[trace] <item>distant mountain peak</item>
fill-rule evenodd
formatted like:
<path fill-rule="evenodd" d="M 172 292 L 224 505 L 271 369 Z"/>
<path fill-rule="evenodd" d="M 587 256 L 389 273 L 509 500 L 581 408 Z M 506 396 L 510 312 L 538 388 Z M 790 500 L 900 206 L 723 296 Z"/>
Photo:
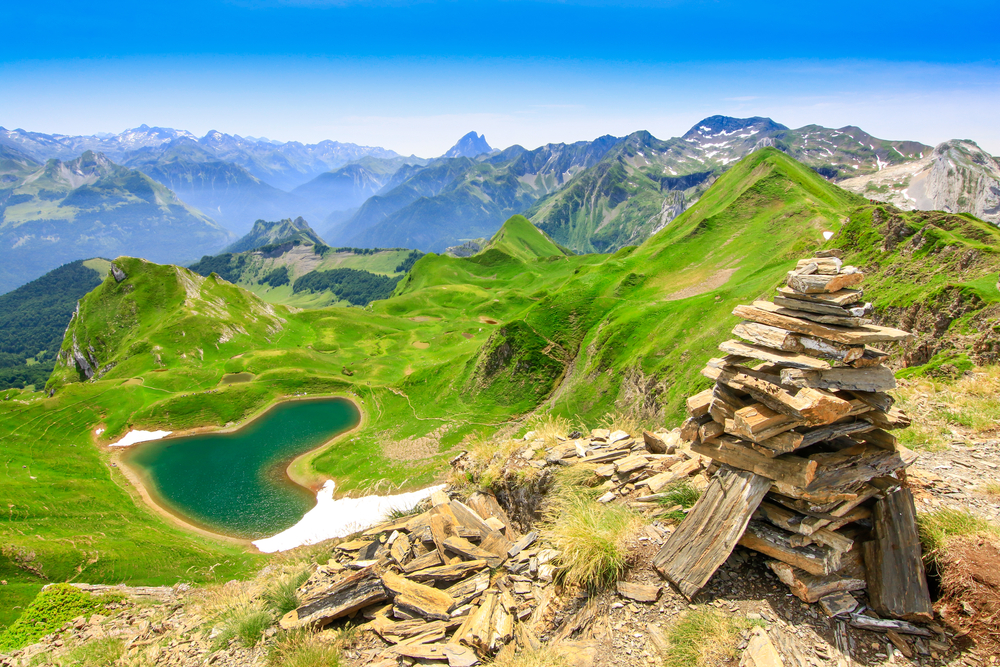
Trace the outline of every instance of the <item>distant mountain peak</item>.
<path fill-rule="evenodd" d="M 719 115 L 715 115 L 704 119 L 692 127 L 682 138 L 687 139 L 703 139 L 719 137 L 727 137 L 733 134 L 751 132 L 771 132 L 789 129 L 767 117 L 737 118 Z"/>
<path fill-rule="evenodd" d="M 467 157 L 473 158 L 481 154 L 493 152 L 493 148 L 486 142 L 485 135 L 478 135 L 474 130 L 465 135 L 450 149 L 442 156 L 446 158 Z"/>

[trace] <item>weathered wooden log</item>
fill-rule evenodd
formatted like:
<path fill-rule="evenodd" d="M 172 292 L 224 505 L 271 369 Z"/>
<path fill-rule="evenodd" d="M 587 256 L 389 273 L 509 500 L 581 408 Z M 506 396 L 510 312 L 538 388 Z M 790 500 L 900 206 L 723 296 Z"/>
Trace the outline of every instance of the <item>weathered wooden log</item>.
<path fill-rule="evenodd" d="M 285 629 L 291 629 L 309 626 L 321 626 L 366 607 L 389 599 L 389 593 L 380 576 L 374 567 L 369 567 L 353 573 L 339 580 L 324 591 L 313 596 L 313 601 L 287 613 L 280 621 L 280 626 Z"/>
<path fill-rule="evenodd" d="M 908 488 L 901 487 L 876 502 L 872 517 L 874 540 L 864 543 L 864 554 L 868 572 L 870 605 L 879 615 L 919 622 L 930 622 L 934 617 L 922 557 L 922 551 L 916 523 L 916 512 L 912 494 Z"/>
<path fill-rule="evenodd" d="M 733 330 L 734 334 L 750 342 L 769 348 L 847 363 L 860 359 L 865 354 L 865 347 L 861 345 L 847 345 L 807 336 L 780 328 L 754 322 L 747 321 L 736 325 Z"/>
<path fill-rule="evenodd" d="M 401 576 L 391 572 L 384 572 L 382 576 L 382 584 L 393 596 L 393 603 L 396 607 L 401 608 L 410 613 L 426 618 L 441 620 L 450 620 L 449 612 L 455 605 L 454 599 L 444 591 L 411 581 Z"/>
<path fill-rule="evenodd" d="M 833 390 L 842 390 L 872 392 L 882 392 L 897 388 L 895 378 L 891 370 L 885 367 L 879 366 L 868 368 L 835 368 L 823 370 L 801 370 L 794 368 L 789 368 L 781 370 L 781 378 L 782 384 L 800 387 L 810 387 Z"/>
<path fill-rule="evenodd" d="M 741 545 L 787 563 L 815 575 L 827 575 L 841 568 L 841 552 L 825 547 L 814 545 L 795 547 L 789 541 L 791 534 L 767 523 L 753 520 L 749 522 L 746 531 L 738 542 Z"/>
<path fill-rule="evenodd" d="M 814 461 L 788 454 L 773 458 L 754 450 L 742 441 L 724 434 L 709 443 L 692 444 L 692 450 L 720 462 L 736 468 L 754 473 L 772 480 L 779 480 L 795 486 L 807 487 L 814 478 L 819 465 Z"/>
<path fill-rule="evenodd" d="M 691 598 L 700 590 L 729 555 L 744 531 L 748 522 L 770 486 L 770 482 L 764 477 L 723 465 L 682 523 L 671 535 L 653 560 L 654 565 L 661 575 L 676 586 L 686 597 Z"/>
<path fill-rule="evenodd" d="M 826 575 L 814 575 L 782 561 L 774 560 L 766 561 L 766 565 L 772 570 L 781 582 L 788 586 L 792 594 L 807 603 L 815 603 L 821 598 L 836 592 L 864 590 L 867 584 L 859 550 L 855 550 L 842 557 L 842 567 L 836 572 Z"/>
<path fill-rule="evenodd" d="M 798 300 L 844 307 L 861 301 L 863 297 L 863 291 L 856 289 L 843 289 L 837 292 L 829 293 L 807 293 L 799 292 L 789 287 L 778 287 L 779 294 L 784 297 Z"/>
<path fill-rule="evenodd" d="M 789 274 L 786 282 L 789 287 L 799 292 L 807 294 L 826 293 L 834 293 L 841 290 L 861 283 L 865 276 L 859 272 L 854 273 L 844 273 L 833 275 L 823 275 L 817 274 L 805 275 Z"/>
<path fill-rule="evenodd" d="M 913 334 L 896 329 L 871 325 L 855 328 L 838 327 L 811 322 L 779 314 L 771 310 L 754 306 L 739 305 L 734 309 L 733 314 L 744 319 L 789 330 L 801 334 L 850 345 L 858 345 L 888 341 L 899 342 L 911 339 Z"/>

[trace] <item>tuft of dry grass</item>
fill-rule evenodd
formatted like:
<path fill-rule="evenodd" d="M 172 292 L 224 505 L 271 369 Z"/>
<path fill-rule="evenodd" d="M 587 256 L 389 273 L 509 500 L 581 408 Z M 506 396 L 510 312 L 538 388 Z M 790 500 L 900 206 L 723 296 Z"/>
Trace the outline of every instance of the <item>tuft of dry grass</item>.
<path fill-rule="evenodd" d="M 316 633 L 309 629 L 301 629 L 280 634 L 268 645 L 267 660 L 268 664 L 274 667 L 340 667 L 342 646 L 353 636 L 353 628 L 345 631 Z"/>
<path fill-rule="evenodd" d="M 988 496 L 995 497 L 1000 497 L 1000 482 L 988 482 L 982 486 L 979 490 L 983 493 Z"/>
<path fill-rule="evenodd" d="M 941 450 L 959 437 L 980 438 L 995 434 L 1000 430 L 1000 366 L 985 366 L 955 379 L 938 379 L 926 377 L 917 377 L 899 381 L 899 386 L 894 392 L 898 406 L 911 416 L 913 423 L 910 427 L 899 432 L 900 441 L 907 447 L 929 451 Z"/>
<path fill-rule="evenodd" d="M 754 624 L 744 617 L 725 614 L 719 611 L 707 608 L 700 608 L 685 612 L 678 620 L 669 627 L 666 633 L 667 650 L 663 662 L 663 667 L 712 667 L 729 664 L 733 664 L 739 653 L 738 646 L 742 632 L 751 628 Z"/>
<path fill-rule="evenodd" d="M 633 412 L 625 412 L 617 411 L 615 412 L 606 414 L 600 421 L 601 426 L 610 430 L 613 432 L 619 430 L 623 431 L 633 436 L 640 433 L 647 421 Z"/>
<path fill-rule="evenodd" d="M 494 661 L 490 663 L 491 667 L 570 667 L 570 664 L 564 655 L 550 645 L 544 645 L 537 649 L 526 648 L 518 652 L 511 650 L 502 650 L 496 657 Z"/>
<path fill-rule="evenodd" d="M 531 418 L 528 422 L 528 430 L 534 432 L 534 438 L 543 439 L 545 447 L 550 447 L 554 446 L 560 442 L 559 438 L 565 439 L 569 433 L 577 430 L 572 422 L 568 419 L 563 417 L 550 414 L 543 415 L 537 415 Z"/>
<path fill-rule="evenodd" d="M 644 524 L 644 518 L 622 505 L 595 503 L 596 490 L 582 485 L 583 480 L 593 477 L 593 470 L 576 470 L 584 466 L 571 466 L 558 474 L 545 511 L 546 529 L 551 545 L 560 552 L 557 562 L 563 582 L 595 590 L 615 583 L 626 569 L 628 560 L 627 540 Z"/>
<path fill-rule="evenodd" d="M 470 466 L 468 470 L 474 482 L 481 488 L 490 488 L 494 486 L 501 480 L 504 465 L 513 454 L 526 444 L 523 440 L 511 439 L 508 433 L 502 432 L 492 436 L 478 435 L 467 437 L 463 444 L 463 448 L 468 452 L 468 459 Z"/>

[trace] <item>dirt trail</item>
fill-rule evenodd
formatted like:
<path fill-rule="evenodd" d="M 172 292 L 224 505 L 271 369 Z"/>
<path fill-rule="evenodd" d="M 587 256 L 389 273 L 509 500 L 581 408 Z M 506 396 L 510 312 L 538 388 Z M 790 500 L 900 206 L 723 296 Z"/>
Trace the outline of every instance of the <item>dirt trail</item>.
<path fill-rule="evenodd" d="M 668 295 L 663 299 L 666 301 L 674 301 L 698 295 L 717 288 L 726 283 L 732 275 L 736 272 L 736 268 L 718 270 L 707 279 L 697 284 L 672 293 Z"/>

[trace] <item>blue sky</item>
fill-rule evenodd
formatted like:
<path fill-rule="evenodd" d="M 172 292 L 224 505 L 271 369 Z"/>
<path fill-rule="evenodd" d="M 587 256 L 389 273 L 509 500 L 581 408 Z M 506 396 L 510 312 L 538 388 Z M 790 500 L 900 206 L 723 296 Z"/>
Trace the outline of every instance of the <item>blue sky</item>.
<path fill-rule="evenodd" d="M 97 2 L 18 3 L 4 8 L 5 35 L 0 42 L 0 126 L 64 133 L 116 132 L 142 123 L 182 128 L 201 134 L 209 130 L 308 142 L 326 138 L 385 147 L 425 156 L 441 154 L 465 131 L 480 130 L 495 147 L 578 140 L 645 129 L 662 138 L 681 134 L 703 117 L 717 113 L 740 116 L 765 115 L 794 128 L 811 122 L 837 127 L 853 123 L 880 137 L 934 143 L 953 137 L 972 139 L 994 154 L 1000 154 L 1000 64 L 999 3 L 842 2 L 822 3 L 531 1 L 470 2 L 314 0 L 182 0 L 167 3 Z"/>

